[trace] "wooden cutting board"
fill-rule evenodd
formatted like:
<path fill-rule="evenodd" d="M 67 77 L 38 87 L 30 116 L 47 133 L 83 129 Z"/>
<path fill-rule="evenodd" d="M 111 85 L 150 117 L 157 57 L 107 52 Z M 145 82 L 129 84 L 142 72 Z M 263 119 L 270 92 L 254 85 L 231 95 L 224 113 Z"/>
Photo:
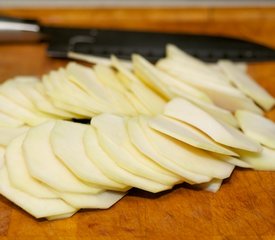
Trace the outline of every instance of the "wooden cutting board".
<path fill-rule="evenodd" d="M 91 239 L 95 240 L 154 239 L 170 239 L 179 240 L 198 239 L 202 240 L 215 239 L 275 239 L 275 172 L 266 172 L 236 169 L 230 179 L 226 180 L 219 192 L 215 194 L 191 189 L 186 185 L 181 185 L 168 192 L 153 195 L 140 191 L 132 191 L 118 203 L 109 210 L 87 210 L 79 212 L 69 219 L 57 221 L 36 220 L 4 198 L 0 196 L 0 239 L 49 239 L 62 240 Z M 131 28 L 140 29 L 213 33 L 249 38 L 275 47 L 275 8 L 257 9 L 206 9 L 107 9 L 28 10 L 1 9 L 0 14 L 7 14 L 12 16 L 33 17 L 39 18 L 45 23 L 56 25 L 70 25 Z M 10 45 L 0 46 L 0 82 L 16 75 L 40 75 L 65 64 L 66 61 L 48 59 L 45 52 L 46 45 Z M 249 73 L 275 97 L 275 62 L 249 64 Z M 267 114 L 275 122 L 275 109 Z"/>

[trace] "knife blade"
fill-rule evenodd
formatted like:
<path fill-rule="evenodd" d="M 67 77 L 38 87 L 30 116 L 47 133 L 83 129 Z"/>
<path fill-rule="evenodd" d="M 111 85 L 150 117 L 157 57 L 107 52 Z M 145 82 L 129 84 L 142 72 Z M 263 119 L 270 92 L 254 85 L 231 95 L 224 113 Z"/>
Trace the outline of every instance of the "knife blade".
<path fill-rule="evenodd" d="M 113 54 L 122 59 L 129 59 L 132 53 L 139 53 L 150 61 L 155 61 L 165 55 L 165 44 L 170 43 L 176 45 L 188 53 L 205 61 L 210 62 L 214 62 L 220 59 L 229 59 L 235 61 L 266 61 L 275 60 L 275 50 L 269 47 L 254 42 L 230 37 L 197 34 L 179 33 L 147 32 L 137 31 L 114 30 L 81 28 L 70 28 L 46 26 L 40 25 L 36 20 L 9 18 L 11 17 L 0 17 L 0 42 L 5 42 L 7 43 L 23 41 L 30 41 L 34 42 L 45 41 L 49 42 L 47 52 L 50 57 L 66 58 L 69 51 L 104 57 L 108 57 Z"/>

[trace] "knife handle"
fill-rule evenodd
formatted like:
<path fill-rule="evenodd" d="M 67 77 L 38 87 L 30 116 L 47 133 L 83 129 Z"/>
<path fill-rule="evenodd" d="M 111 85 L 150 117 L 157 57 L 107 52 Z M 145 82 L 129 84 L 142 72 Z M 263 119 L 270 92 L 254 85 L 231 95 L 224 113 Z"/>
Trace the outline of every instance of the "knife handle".
<path fill-rule="evenodd" d="M 1 17 L 0 15 L 0 43 L 7 43 L 28 42 L 36 42 L 42 39 L 42 35 L 40 32 L 40 27 L 37 21 L 33 20 L 25 19 L 21 19 L 9 17 Z"/>

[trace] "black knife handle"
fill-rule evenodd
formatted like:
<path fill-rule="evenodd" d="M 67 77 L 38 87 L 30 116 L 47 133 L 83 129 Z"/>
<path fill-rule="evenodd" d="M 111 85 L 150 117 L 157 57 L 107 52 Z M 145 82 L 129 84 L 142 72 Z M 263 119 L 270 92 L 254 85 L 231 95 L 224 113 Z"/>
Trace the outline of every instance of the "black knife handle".
<path fill-rule="evenodd" d="M 9 17 L 0 17 L 0 43 L 4 43 L 31 42 L 36 42 L 42 39 L 42 35 L 40 32 L 40 27 L 37 21 L 28 19 L 21 19 Z"/>

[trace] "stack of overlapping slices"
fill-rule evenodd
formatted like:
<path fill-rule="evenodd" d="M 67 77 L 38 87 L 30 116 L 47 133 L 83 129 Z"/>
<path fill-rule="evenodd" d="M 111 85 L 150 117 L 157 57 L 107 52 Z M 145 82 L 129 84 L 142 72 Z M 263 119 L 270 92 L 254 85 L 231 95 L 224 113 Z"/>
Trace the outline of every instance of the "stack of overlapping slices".
<path fill-rule="evenodd" d="M 154 65 L 138 55 L 133 55 L 131 62 L 122 61 L 113 56 L 109 59 L 102 59 L 72 53 L 72 57 L 96 63 L 90 67 L 71 62 L 66 67 L 55 70 L 43 76 L 41 80 L 34 77 L 16 77 L 3 83 L 0 87 L 0 140 L 1 148 L 0 193 L 37 218 L 46 217 L 50 219 L 69 217 L 81 208 L 108 208 L 118 201 L 133 187 L 154 193 L 170 189 L 175 185 L 184 182 L 214 192 L 219 189 L 224 179 L 229 177 L 235 167 L 250 168 L 261 170 L 275 170 L 275 124 L 262 115 L 274 106 L 275 100 L 246 73 L 245 66 L 222 60 L 215 64 L 207 64 L 186 54 L 174 46 L 168 45 L 166 58 L 160 60 Z M 76 122 L 86 118 L 88 124 Z"/>

